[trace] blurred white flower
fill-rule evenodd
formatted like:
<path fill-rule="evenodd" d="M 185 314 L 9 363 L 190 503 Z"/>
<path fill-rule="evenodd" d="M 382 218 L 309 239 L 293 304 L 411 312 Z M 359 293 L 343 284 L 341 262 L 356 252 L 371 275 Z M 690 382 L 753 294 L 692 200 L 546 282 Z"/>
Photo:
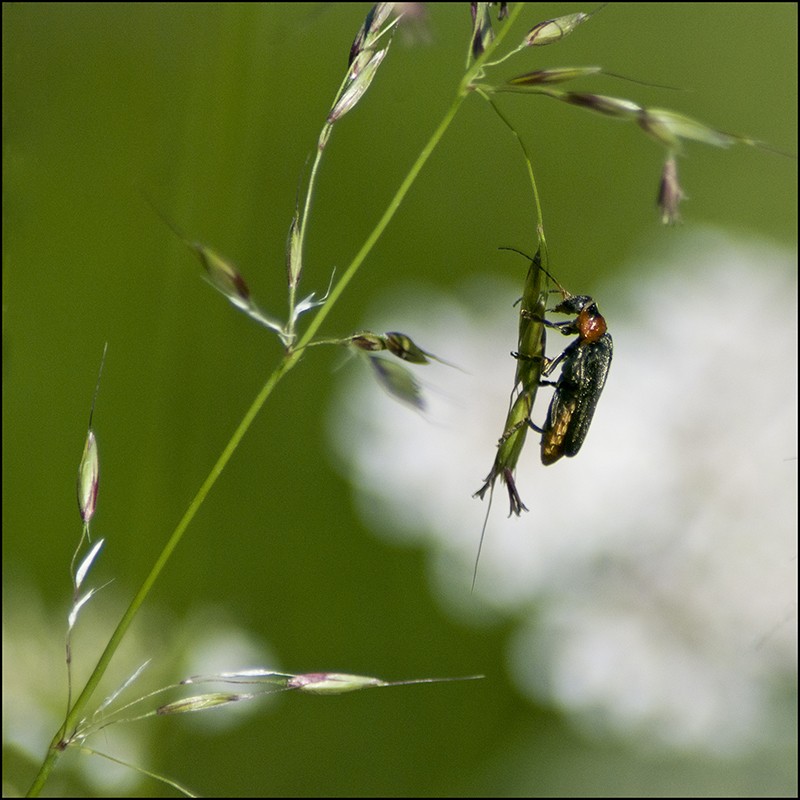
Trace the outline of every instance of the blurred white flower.
<path fill-rule="evenodd" d="M 463 302 L 431 292 L 410 294 L 405 302 L 397 290 L 369 323 L 372 329 L 403 329 L 424 347 L 461 366 L 467 374 L 434 364 L 414 370 L 427 387 L 428 413 L 424 416 L 399 408 L 364 376 L 352 370 L 331 412 L 331 431 L 344 473 L 352 480 L 364 518 L 378 533 L 424 543 L 433 555 L 435 592 L 453 613 L 474 620 L 488 611 L 519 623 L 509 647 L 509 669 L 521 691 L 537 701 L 556 704 L 587 729 L 652 746 L 701 749 L 724 755 L 768 744 L 791 730 L 796 669 L 796 375 L 797 353 L 795 253 L 764 242 L 732 238 L 728 233 L 672 231 L 670 250 L 638 256 L 636 269 L 622 270 L 629 283 L 598 287 L 595 296 L 614 338 L 615 354 L 605 391 L 580 455 L 546 468 L 539 463 L 538 437 L 531 432 L 517 472 L 517 487 L 530 512 L 507 520 L 507 500 L 500 484 L 489 521 L 474 594 L 470 595 L 471 574 L 486 505 L 471 497 L 490 468 L 506 414 L 514 369 L 517 311 L 512 307 L 528 264 L 520 263 L 518 285 L 466 287 Z M 552 389 L 542 388 L 533 418 L 541 424 Z M 547 344 L 551 355 L 570 341 L 553 332 Z M 578 294 L 586 287 L 572 286 L 554 258 L 556 275 Z"/>

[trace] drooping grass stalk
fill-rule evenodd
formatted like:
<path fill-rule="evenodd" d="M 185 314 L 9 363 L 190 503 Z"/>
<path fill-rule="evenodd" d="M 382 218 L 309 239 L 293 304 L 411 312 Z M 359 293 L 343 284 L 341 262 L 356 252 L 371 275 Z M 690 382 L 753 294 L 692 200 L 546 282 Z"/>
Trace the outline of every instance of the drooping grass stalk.
<path fill-rule="evenodd" d="M 523 139 L 495 102 L 490 92 L 477 85 L 474 90 L 486 100 L 515 138 L 521 149 L 532 188 L 535 211 L 537 247 L 527 274 L 520 303 L 520 317 L 516 372 L 503 431 L 492 467 L 481 488 L 473 495 L 482 498 L 489 492 L 489 499 L 478 545 L 472 579 L 472 589 L 474 590 L 481 553 L 492 505 L 494 485 L 498 477 L 506 485 L 510 503 L 510 514 L 520 515 L 521 511 L 527 510 L 517 490 L 514 477 L 517 463 L 524 447 L 534 403 L 544 363 L 546 334 L 543 322 L 548 291 L 544 279 L 549 263 L 541 203 L 530 153 Z"/>
<path fill-rule="evenodd" d="M 317 311 L 296 346 L 290 346 L 248 409 L 182 517 L 117 625 L 86 684 L 50 744 L 44 759 L 27 793 L 29 797 L 39 796 L 60 755 L 67 747 L 89 701 L 103 677 L 112 659 L 135 617 L 195 516 L 261 409 L 279 383 L 298 363 L 305 345 L 309 344 L 387 227 L 430 156 L 441 141 L 463 102 L 473 89 L 473 82 L 482 72 L 482 66 L 498 46 L 524 7 L 520 3 L 512 11 L 506 23 L 465 75 L 459 85 L 455 98 L 395 193 L 375 227 L 330 292 L 326 301 Z M 302 217 L 302 230 L 305 230 L 318 166 L 317 157 L 309 181 L 310 185 Z M 294 296 L 290 281 L 290 306 L 294 306 Z M 290 323 L 295 317 L 290 313 Z"/>
<path fill-rule="evenodd" d="M 517 141 L 522 151 L 533 193 L 536 218 L 536 233 L 543 252 L 542 257 L 544 266 L 548 267 L 547 254 L 547 249 L 544 230 L 543 212 L 534 172 L 531 155 L 524 141 L 512 124 L 496 104 L 491 94 L 486 92 L 481 87 L 475 87 L 475 91 L 488 102 L 500 119 L 508 128 Z"/>

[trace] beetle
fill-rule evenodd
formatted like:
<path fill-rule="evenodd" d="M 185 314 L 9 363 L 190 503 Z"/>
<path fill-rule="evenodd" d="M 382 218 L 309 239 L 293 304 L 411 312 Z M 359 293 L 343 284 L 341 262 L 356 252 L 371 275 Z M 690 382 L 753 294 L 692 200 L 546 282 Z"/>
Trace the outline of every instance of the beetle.
<path fill-rule="evenodd" d="M 544 465 L 550 465 L 565 455 L 571 458 L 581 449 L 606 379 L 612 356 L 613 344 L 605 322 L 592 298 L 585 295 L 570 295 L 546 269 L 546 250 L 541 246 L 532 257 L 526 256 L 530 262 L 520 306 L 518 350 L 511 354 L 517 361 L 515 379 L 503 434 L 499 441 L 494 463 L 481 488 L 473 495 L 482 499 L 489 492 L 489 501 L 481 533 L 473 576 L 473 588 L 492 501 L 494 485 L 498 477 L 506 484 L 510 506 L 509 516 L 527 510 L 516 488 L 514 473 L 529 427 L 541 434 L 541 460 Z M 537 427 L 530 418 L 537 390 L 541 386 L 555 386 L 544 428 Z M 544 356 L 547 328 L 559 330 L 565 336 L 577 335 L 577 339 L 571 343 L 553 360 Z M 572 315 L 574 319 L 562 322 L 551 322 L 545 318 L 548 291 L 544 275 L 555 283 L 563 299 L 551 312 Z M 560 363 L 561 373 L 557 381 L 546 380 Z"/>
<path fill-rule="evenodd" d="M 531 427 L 541 433 L 541 461 L 545 466 L 555 463 L 563 456 L 572 457 L 578 453 L 585 439 L 605 384 L 613 353 L 613 340 L 607 329 L 607 324 L 590 295 L 568 296 L 553 309 L 554 313 L 575 314 L 575 320 L 558 323 L 547 323 L 548 327 L 557 328 L 565 335 L 577 334 L 578 338 L 568 345 L 562 353 L 546 365 L 543 375 L 548 377 L 560 363 L 561 372 L 557 382 L 549 382 L 555 389 L 543 428 L 539 429 L 531 423 Z"/>

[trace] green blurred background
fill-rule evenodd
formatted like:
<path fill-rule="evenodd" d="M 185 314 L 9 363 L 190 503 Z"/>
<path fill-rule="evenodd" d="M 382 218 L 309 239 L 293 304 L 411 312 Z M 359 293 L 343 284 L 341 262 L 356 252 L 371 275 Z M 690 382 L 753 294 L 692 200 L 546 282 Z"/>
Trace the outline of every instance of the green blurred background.
<path fill-rule="evenodd" d="M 110 343 L 94 424 L 100 443 L 102 486 L 93 532 L 108 541 L 93 581 L 114 580 L 96 602 L 98 640 L 78 654 L 85 670 L 252 400 L 281 354 L 275 338 L 235 311 L 201 281 L 196 261 L 142 199 L 142 191 L 190 236 L 210 245 L 239 265 L 259 303 L 278 316 L 285 305 L 284 244 L 300 176 L 345 70 L 351 41 L 370 6 L 317 4 L 30 4 L 3 5 L 3 479 L 4 695 L 28 692 L 48 725 L 37 744 L 42 755 L 64 704 L 63 628 L 69 602 L 69 564 L 79 533 L 74 481 L 103 342 Z M 350 490 L 326 453 L 325 416 L 337 359 L 313 351 L 273 395 L 209 497 L 151 597 L 134 652 L 121 655 L 123 675 L 147 657 L 172 665 L 163 683 L 180 677 L 176 659 L 191 627 L 218 624 L 266 643 L 274 667 L 296 672 L 334 670 L 394 679 L 482 673 L 486 681 L 374 691 L 327 699 L 286 695 L 224 731 L 207 730 L 178 718 L 134 723 L 147 742 L 139 763 L 183 781 L 204 795 L 594 795 L 793 794 L 792 768 L 638 752 L 583 739 L 552 709 L 530 707 L 505 681 L 502 628 L 473 629 L 448 619 L 429 594 L 423 553 L 396 549 L 369 534 L 354 513 Z M 794 4 L 612 4 L 563 43 L 516 57 L 505 75 L 540 67 L 600 64 L 612 72 L 693 90 L 673 92 L 601 78 L 581 88 L 677 109 L 725 131 L 741 132 L 795 153 L 797 8 Z M 531 245 L 531 193 L 514 141 L 484 103 L 470 97 L 386 233 L 325 325 L 331 336 L 360 328 L 365 307 L 396 283 L 423 279 L 445 291 L 472 275 L 508 275 L 508 262 L 495 257 L 498 244 Z M 446 109 L 462 73 L 471 26 L 467 5 L 430 5 L 425 20 L 398 36 L 366 98 L 333 131 L 314 206 L 302 289 L 324 291 L 332 268 L 348 264 Z M 614 273 L 643 236 L 664 237 L 653 205 L 663 154 L 636 129 L 543 99 L 509 96 L 499 100 L 534 153 L 551 249 L 568 268 L 563 282 L 590 292 L 599 278 Z M 727 152 L 692 145 L 680 165 L 687 225 L 708 223 L 792 243 L 796 236 L 796 160 L 744 147 Z M 17 744 L 4 750 L 6 794 L 26 788 L 36 763 Z M 47 789 L 54 793 L 100 792 L 75 771 L 61 769 Z M 543 3 L 525 10 L 518 36 L 538 21 L 587 7 Z M 23 690 L 6 664 L 9 655 L 41 683 Z M 151 796 L 167 790 L 144 779 L 124 791 Z M 4 741 L 19 738 L 6 719 Z M 763 314 L 754 284 L 753 315 Z"/>

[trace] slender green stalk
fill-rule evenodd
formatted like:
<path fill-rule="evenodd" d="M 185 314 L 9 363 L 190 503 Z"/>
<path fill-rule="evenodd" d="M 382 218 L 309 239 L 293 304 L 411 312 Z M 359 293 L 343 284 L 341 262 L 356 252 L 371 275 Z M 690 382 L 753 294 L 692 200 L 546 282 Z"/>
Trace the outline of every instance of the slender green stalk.
<path fill-rule="evenodd" d="M 475 63 L 461 82 L 456 97 L 440 123 L 422 150 L 373 230 L 331 291 L 325 303 L 318 310 L 296 347 L 290 347 L 254 400 L 176 527 L 146 578 L 119 622 L 86 685 L 51 742 L 43 762 L 26 795 L 33 798 L 39 795 L 60 755 L 70 743 L 90 698 L 97 688 L 122 640 L 140 608 L 183 536 L 194 517 L 264 404 L 283 377 L 298 363 L 303 349 L 312 339 L 388 225 L 430 156 L 441 140 L 465 98 L 472 90 L 474 81 L 490 53 L 497 47 L 521 9 L 521 5 L 514 9 L 507 22 L 490 46 Z M 300 229 L 305 230 L 310 204 L 311 191 L 309 191 L 303 211 Z M 319 161 L 317 157 L 310 179 L 312 189 Z M 290 295 L 290 306 L 295 299 Z"/>
<path fill-rule="evenodd" d="M 537 224 L 537 236 L 543 252 L 543 263 L 547 267 L 547 250 L 544 229 L 542 208 L 534 173 L 531 156 L 524 141 L 508 119 L 495 102 L 490 92 L 485 91 L 482 87 L 476 87 L 475 91 L 488 102 L 501 120 L 509 129 L 521 148 L 532 187 Z"/>
<path fill-rule="evenodd" d="M 119 622 L 86 685 L 51 743 L 44 761 L 26 796 L 38 796 L 59 756 L 68 744 L 79 722 L 84 709 L 103 676 L 111 660 L 134 618 L 181 539 L 187 528 L 230 459 L 264 403 L 288 369 L 287 365 L 291 357 L 287 357 L 273 372 L 253 402 L 176 527 L 154 565 Z"/>
<path fill-rule="evenodd" d="M 309 343 L 347 286 L 353 278 L 391 220 L 428 159 L 451 123 L 464 99 L 464 95 L 459 95 L 448 110 L 441 122 L 423 149 L 395 194 L 381 218 L 341 277 L 331 290 L 328 299 L 315 315 L 299 342 L 297 348 L 299 350 Z M 296 359 L 296 351 L 290 358 L 292 367 Z"/>
<path fill-rule="evenodd" d="M 327 120 L 319 136 L 314 161 L 309 176 L 305 199 L 298 223 L 298 252 L 302 255 L 305 251 L 305 240 L 312 199 L 325 145 L 331 134 L 331 125 Z M 297 280 L 289 280 L 289 298 L 288 331 L 291 337 L 290 341 L 294 342 L 294 335 Z M 335 105 L 347 84 L 348 76 L 346 75 L 342 82 L 334 100 Z M 298 276 L 302 269 L 302 263 L 298 267 Z"/>

